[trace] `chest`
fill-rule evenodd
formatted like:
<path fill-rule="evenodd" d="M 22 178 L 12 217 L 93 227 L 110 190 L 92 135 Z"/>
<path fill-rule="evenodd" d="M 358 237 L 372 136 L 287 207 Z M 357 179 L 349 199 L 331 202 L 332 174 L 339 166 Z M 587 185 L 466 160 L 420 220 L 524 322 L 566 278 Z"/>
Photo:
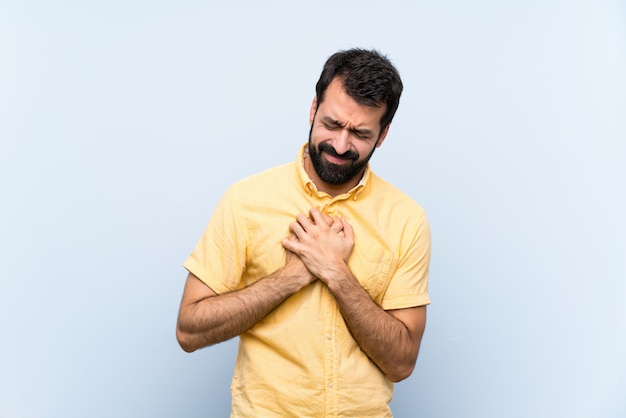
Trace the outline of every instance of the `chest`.
<path fill-rule="evenodd" d="M 350 270 L 376 303 L 380 303 L 391 278 L 396 261 L 394 246 L 394 237 L 390 236 L 384 222 L 374 216 L 367 216 L 347 202 L 332 202 L 326 205 L 318 205 L 322 212 L 334 217 L 341 216 L 345 217 L 354 229 L 355 239 L 355 246 L 348 263 Z M 273 208 L 264 213 L 262 208 L 257 208 L 256 216 L 250 217 L 247 222 L 247 231 L 246 266 L 243 278 L 247 285 L 278 270 L 285 264 L 286 252 L 280 241 L 290 234 L 289 227 L 299 213 L 307 214 L 310 207 L 308 202 L 304 202 L 299 205 L 284 205 L 279 209 Z"/>

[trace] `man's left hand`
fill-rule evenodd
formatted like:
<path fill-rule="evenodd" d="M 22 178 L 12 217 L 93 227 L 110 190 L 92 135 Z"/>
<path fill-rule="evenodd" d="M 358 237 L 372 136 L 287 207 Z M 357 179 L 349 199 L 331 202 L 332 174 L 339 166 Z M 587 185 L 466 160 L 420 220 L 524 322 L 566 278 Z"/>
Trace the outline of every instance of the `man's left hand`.
<path fill-rule="evenodd" d="M 353 227 L 343 218 L 331 218 L 321 213 L 319 209 L 313 207 L 310 211 L 310 219 L 301 213 L 296 217 L 296 221 L 290 225 L 291 232 L 296 236 L 297 240 L 284 239 L 281 244 L 288 250 L 298 255 L 311 273 L 326 283 L 339 273 L 347 268 L 347 262 L 354 247 Z"/>

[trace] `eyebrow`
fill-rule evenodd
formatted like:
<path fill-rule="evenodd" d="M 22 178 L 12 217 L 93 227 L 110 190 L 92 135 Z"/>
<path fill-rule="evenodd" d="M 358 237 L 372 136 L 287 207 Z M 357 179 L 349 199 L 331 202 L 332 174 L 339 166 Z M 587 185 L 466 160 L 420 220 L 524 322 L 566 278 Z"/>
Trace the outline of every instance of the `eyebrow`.
<path fill-rule="evenodd" d="M 336 127 L 344 128 L 345 125 L 329 116 L 323 116 L 322 119 L 323 123 Z M 373 132 L 371 130 L 364 128 L 351 128 L 350 131 L 360 136 L 369 137 L 373 136 Z"/>

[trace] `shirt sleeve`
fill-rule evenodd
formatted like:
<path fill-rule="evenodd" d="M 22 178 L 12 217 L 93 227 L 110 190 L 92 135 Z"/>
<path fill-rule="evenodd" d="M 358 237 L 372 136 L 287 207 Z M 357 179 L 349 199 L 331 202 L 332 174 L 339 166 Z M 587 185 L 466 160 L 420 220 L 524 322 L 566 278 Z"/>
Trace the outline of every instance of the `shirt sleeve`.
<path fill-rule="evenodd" d="M 241 215 L 241 207 L 234 190 L 231 186 L 221 198 L 212 215 L 205 230 L 193 251 L 183 264 L 185 268 L 196 276 L 218 294 L 229 292 L 242 287 L 242 275 L 245 269 L 246 245 L 246 237 L 244 221 Z"/>
<path fill-rule="evenodd" d="M 423 211 L 411 219 L 406 225 L 402 235 L 400 250 L 396 267 L 382 302 L 382 306 L 384 310 L 400 309 L 425 305 L 430 303 L 428 292 L 428 281 L 431 250 L 431 238 L 429 224 Z"/>

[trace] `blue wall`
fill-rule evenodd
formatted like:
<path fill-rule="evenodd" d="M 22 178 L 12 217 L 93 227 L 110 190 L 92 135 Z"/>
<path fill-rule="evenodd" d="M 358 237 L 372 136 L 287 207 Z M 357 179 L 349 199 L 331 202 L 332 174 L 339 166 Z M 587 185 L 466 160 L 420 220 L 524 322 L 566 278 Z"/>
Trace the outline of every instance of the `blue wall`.
<path fill-rule="evenodd" d="M 0 417 L 199 417 L 228 415 L 235 340 L 188 355 L 175 344 L 174 327 L 185 274 L 181 264 L 195 244 L 223 190 L 234 181 L 265 168 L 292 160 L 308 133 L 308 110 L 322 62 L 337 49 L 355 46 L 374 47 L 386 52 L 399 67 L 406 85 L 401 105 L 385 145 L 373 156 L 372 168 L 420 202 L 428 212 L 434 238 L 428 326 L 417 368 L 409 379 L 397 385 L 393 407 L 397 417 L 460 418 L 614 418 L 626 416 L 626 304 L 626 190 L 626 3 L 619 1 L 417 1 L 322 1 L 301 5 L 290 2 L 211 3 L 190 1 L 7 1 L 0 2 L 0 331 Z"/>

